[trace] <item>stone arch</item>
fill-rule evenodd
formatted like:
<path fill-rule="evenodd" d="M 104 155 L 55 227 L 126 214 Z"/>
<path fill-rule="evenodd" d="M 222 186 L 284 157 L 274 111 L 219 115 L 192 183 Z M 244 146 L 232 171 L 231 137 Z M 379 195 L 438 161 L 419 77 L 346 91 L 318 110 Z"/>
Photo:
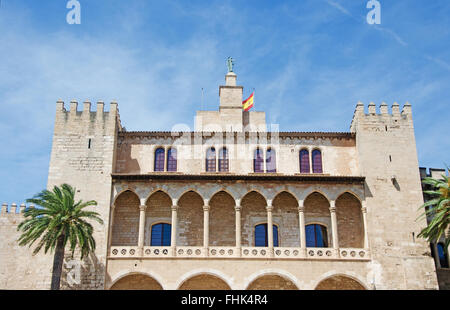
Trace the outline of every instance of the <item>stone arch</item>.
<path fill-rule="evenodd" d="M 265 223 L 267 222 L 267 212 L 266 208 L 267 204 L 265 197 L 261 193 L 257 191 L 248 192 L 242 199 L 241 202 L 242 209 L 241 210 L 241 242 L 242 246 L 254 246 L 254 229 L 256 224 Z"/>
<path fill-rule="evenodd" d="M 210 209 L 209 212 L 209 242 L 211 246 L 235 246 L 236 237 L 235 228 L 235 201 L 231 195 L 223 190 L 213 195 L 209 202 Z"/>
<path fill-rule="evenodd" d="M 122 194 L 126 192 L 130 192 L 136 195 L 137 198 L 140 199 L 140 197 L 136 190 L 133 188 L 126 187 L 122 189 L 115 195 L 115 196 L 113 200 L 112 206 L 113 204 L 114 206 L 117 200 Z"/>
<path fill-rule="evenodd" d="M 207 197 L 205 190 L 206 189 L 201 186 L 199 186 L 196 188 L 195 186 L 189 185 L 190 186 L 186 186 L 179 188 L 177 188 L 176 192 L 174 195 L 174 196 L 178 201 L 186 194 L 190 192 L 194 192 L 199 195 L 202 199 L 204 202 L 205 197 Z"/>
<path fill-rule="evenodd" d="M 366 286 L 358 279 L 355 277 L 343 274 L 334 274 L 336 275 L 329 276 L 322 280 L 315 286 L 315 290 L 367 290 Z"/>
<path fill-rule="evenodd" d="M 218 275 L 213 273 L 207 272 L 198 273 L 185 278 L 181 283 L 178 288 L 178 290 L 231 290 L 231 287 L 228 282 Z"/>
<path fill-rule="evenodd" d="M 143 273 L 129 273 L 120 277 L 110 286 L 109 290 L 163 290 L 163 288 L 159 281 L 158 281 L 153 277 L 147 274 Z"/>
<path fill-rule="evenodd" d="M 203 214 L 204 200 L 196 191 L 188 191 L 181 196 L 178 202 L 178 210 L 177 215 L 178 219 L 177 234 L 177 245 L 182 246 L 203 246 L 203 221 L 204 217 Z"/>
<path fill-rule="evenodd" d="M 172 201 L 169 195 L 165 191 L 159 190 L 153 192 L 148 198 L 146 202 L 145 221 L 145 234 L 144 245 L 151 246 L 151 237 L 152 225 L 159 223 L 167 223 L 171 224 L 171 212 Z"/>
<path fill-rule="evenodd" d="M 139 228 L 140 198 L 134 191 L 129 190 L 125 190 L 117 197 L 114 203 L 115 207 L 112 227 L 111 246 L 129 246 L 138 244 Z"/>
<path fill-rule="evenodd" d="M 272 202 L 273 210 L 273 223 L 278 224 L 279 244 L 280 247 L 300 247 L 299 213 L 298 212 L 298 202 L 294 195 L 287 191 L 282 191 L 276 195 Z"/>
<path fill-rule="evenodd" d="M 147 196 L 146 200 L 145 198 L 145 203 L 148 207 L 149 200 L 154 194 L 159 193 L 157 192 L 163 193 L 169 197 L 170 199 L 170 193 L 166 190 L 162 188 L 157 187 L 157 188 L 152 189 Z"/>
<path fill-rule="evenodd" d="M 256 277 L 251 280 L 247 286 L 246 290 L 300 290 L 295 282 L 297 281 L 279 273 L 269 272 L 270 273 L 265 273 Z"/>
<path fill-rule="evenodd" d="M 332 227 L 331 222 L 330 205 L 329 201 L 324 194 L 318 191 L 314 191 L 308 195 L 304 201 L 304 205 L 305 225 L 314 224 L 321 224 L 327 228 L 327 233 L 328 247 L 331 247 L 332 239 Z"/>
<path fill-rule="evenodd" d="M 335 203 L 336 207 L 336 212 L 339 246 L 345 248 L 364 248 L 364 228 L 362 214 L 362 206 L 360 200 L 354 195 L 348 192 L 345 192 L 338 197 Z"/>

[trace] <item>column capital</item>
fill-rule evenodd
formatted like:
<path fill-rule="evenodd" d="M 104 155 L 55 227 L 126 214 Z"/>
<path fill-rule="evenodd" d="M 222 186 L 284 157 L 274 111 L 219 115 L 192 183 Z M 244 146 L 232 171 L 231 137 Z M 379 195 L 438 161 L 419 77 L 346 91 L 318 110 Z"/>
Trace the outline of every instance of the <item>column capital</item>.
<path fill-rule="evenodd" d="M 210 206 L 209 205 L 205 205 L 204 204 L 203 209 L 205 212 L 210 210 Z"/>
<path fill-rule="evenodd" d="M 298 200 L 298 204 L 299 208 L 304 207 L 304 200 Z"/>
<path fill-rule="evenodd" d="M 271 199 L 267 199 L 267 207 L 272 207 L 272 200 Z"/>
<path fill-rule="evenodd" d="M 178 199 L 176 198 L 172 198 L 172 204 L 173 206 L 177 206 L 178 204 Z"/>
<path fill-rule="evenodd" d="M 273 211 L 273 207 L 271 205 L 267 205 L 266 207 L 266 211 L 268 212 L 272 212 Z"/>
<path fill-rule="evenodd" d="M 367 213 L 367 207 L 363 205 L 363 208 L 362 206 L 361 210 L 363 213 Z"/>
<path fill-rule="evenodd" d="M 242 206 L 238 205 L 235 205 L 235 211 L 239 212 L 240 210 L 241 212 Z"/>
<path fill-rule="evenodd" d="M 139 209 L 141 210 L 139 211 L 145 211 L 147 207 L 147 205 L 140 205 Z"/>
<path fill-rule="evenodd" d="M 299 213 L 303 213 L 305 211 L 305 207 L 304 206 L 300 206 L 299 205 L 298 210 Z"/>
<path fill-rule="evenodd" d="M 329 209 L 331 213 L 335 213 L 336 211 L 336 207 L 335 206 L 331 206 Z"/>
<path fill-rule="evenodd" d="M 178 205 L 172 205 L 171 208 L 172 211 L 177 211 L 178 207 Z"/>
<path fill-rule="evenodd" d="M 116 207 L 116 205 L 114 204 L 111 205 L 111 210 L 114 210 Z"/>

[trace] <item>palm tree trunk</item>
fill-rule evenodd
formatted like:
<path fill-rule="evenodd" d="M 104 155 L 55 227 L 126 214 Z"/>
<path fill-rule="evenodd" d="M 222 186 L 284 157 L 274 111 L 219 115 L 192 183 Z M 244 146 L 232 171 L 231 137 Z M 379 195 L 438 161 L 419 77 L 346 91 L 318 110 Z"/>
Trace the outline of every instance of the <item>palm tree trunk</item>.
<path fill-rule="evenodd" d="M 62 235 L 58 238 L 57 242 L 54 257 L 52 275 L 51 290 L 59 290 L 60 288 L 60 283 L 62 272 L 63 263 L 64 257 L 64 236 Z"/>

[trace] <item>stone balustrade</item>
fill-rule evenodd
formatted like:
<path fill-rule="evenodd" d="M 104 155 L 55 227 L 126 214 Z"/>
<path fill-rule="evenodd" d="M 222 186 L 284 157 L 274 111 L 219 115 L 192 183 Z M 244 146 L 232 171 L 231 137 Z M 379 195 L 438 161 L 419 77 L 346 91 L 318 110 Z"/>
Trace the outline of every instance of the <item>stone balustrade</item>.
<path fill-rule="evenodd" d="M 232 259 L 230 258 L 253 259 L 285 259 L 294 260 L 298 259 L 307 260 L 370 260 L 370 252 L 368 249 L 356 248 L 341 248 L 337 249 L 329 248 L 310 248 L 288 247 L 274 247 L 272 252 L 270 247 L 241 247 L 243 248 L 212 246 L 207 248 L 200 246 L 179 246 L 175 247 L 165 246 L 144 246 L 142 249 L 137 246 L 111 246 L 109 253 L 109 259 L 116 259 L 145 258 L 178 258 L 182 259 L 189 258 Z"/>

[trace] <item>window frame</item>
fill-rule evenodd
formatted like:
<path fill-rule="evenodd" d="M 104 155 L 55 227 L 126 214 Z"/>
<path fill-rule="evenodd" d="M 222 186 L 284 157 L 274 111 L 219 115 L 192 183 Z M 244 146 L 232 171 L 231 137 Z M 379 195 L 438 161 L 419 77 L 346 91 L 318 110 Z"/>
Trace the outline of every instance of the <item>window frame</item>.
<path fill-rule="evenodd" d="M 254 225 L 253 232 L 254 237 L 253 239 L 255 248 L 256 247 L 268 247 L 268 232 L 267 228 L 268 224 L 267 222 L 262 222 Z M 264 246 L 260 245 L 257 245 L 256 240 L 256 228 L 258 227 L 261 226 L 265 227 L 265 231 L 264 229 L 265 235 Z M 275 240 L 275 233 L 274 236 L 273 244 L 274 242 L 274 247 L 279 247 L 280 241 L 280 232 L 279 227 L 277 224 L 273 223 L 272 225 L 273 227 L 272 229 L 276 228 L 276 232 L 277 232 L 276 236 L 277 236 Z"/>
<path fill-rule="evenodd" d="M 256 173 L 264 173 L 264 154 L 263 149 L 258 147 L 258 148 L 255 149 L 253 153 L 253 172 Z M 260 163 L 261 169 L 258 171 L 256 171 L 256 167 L 257 161 Z M 257 155 L 259 151 L 259 158 Z"/>
<path fill-rule="evenodd" d="M 330 247 L 329 237 L 328 235 L 329 231 L 327 225 L 319 222 L 312 222 L 305 225 L 305 238 L 306 242 L 305 246 L 307 247 L 318 248 L 326 248 Z M 324 243 L 324 246 L 317 246 L 317 236 L 316 227 L 318 226 L 322 227 L 325 229 L 325 233 L 323 234 L 322 239 Z M 307 227 L 309 226 L 314 226 L 314 246 L 308 246 L 308 242 Z"/>
<path fill-rule="evenodd" d="M 266 173 L 277 173 L 277 160 L 276 151 L 274 148 L 270 147 L 268 148 L 267 148 L 265 153 L 266 157 L 265 160 L 266 165 L 265 170 Z M 269 170 L 269 163 L 273 166 L 272 169 Z M 270 152 L 270 162 L 268 156 Z M 272 158 L 274 162 L 273 164 L 272 162 Z"/>
<path fill-rule="evenodd" d="M 171 235 L 172 227 L 171 223 L 165 222 L 156 222 L 150 225 L 150 246 L 158 247 L 159 246 L 171 246 Z M 157 225 L 161 225 L 161 244 L 159 245 L 154 245 L 153 242 L 154 232 L 153 230 L 155 226 L 159 226 Z M 164 236 L 165 228 L 164 230 L 165 225 L 167 227 L 168 225 L 169 237 L 167 241 L 165 242 L 169 244 L 164 245 Z"/>
<path fill-rule="evenodd" d="M 218 171 L 221 172 L 229 172 L 229 163 L 228 148 L 226 147 L 222 147 L 219 152 L 218 157 Z M 225 158 L 223 158 L 223 153 L 225 150 Z"/>
<path fill-rule="evenodd" d="M 217 170 L 217 157 L 216 148 L 213 146 L 210 147 L 206 149 L 205 164 L 205 171 L 208 172 L 216 172 Z M 210 158 L 209 156 L 209 152 L 212 151 L 214 156 L 214 158 Z M 214 170 L 210 170 L 210 167 L 212 167 L 212 163 L 214 163 Z"/>
<path fill-rule="evenodd" d="M 167 158 L 166 163 L 167 161 L 167 166 L 166 171 L 169 172 L 177 172 L 178 165 L 177 160 L 177 149 L 173 147 L 169 147 L 167 151 Z M 171 170 L 170 165 L 171 167 L 171 164 L 175 167 L 174 170 Z M 173 152 L 175 152 L 175 157 L 172 156 L 172 151 Z M 171 155 L 172 157 L 172 159 L 170 159 L 170 157 Z"/>
<path fill-rule="evenodd" d="M 311 152 L 311 169 L 313 174 L 323 174 L 323 152 L 322 150 L 318 148 L 314 148 Z M 317 163 L 316 165 L 314 158 L 314 154 L 315 152 L 319 152 L 320 156 L 320 172 L 316 171 L 315 167 L 316 169 L 318 165 Z"/>
<path fill-rule="evenodd" d="M 163 172 L 165 171 L 165 167 L 166 161 L 165 162 L 166 152 L 164 147 L 159 146 L 155 148 L 154 155 L 154 165 L 153 170 L 156 172 Z M 158 157 L 158 154 L 157 154 L 159 150 L 162 150 L 162 159 Z M 161 163 L 161 159 L 162 161 L 162 170 L 160 169 Z M 158 166 L 158 170 L 157 168 Z"/>

